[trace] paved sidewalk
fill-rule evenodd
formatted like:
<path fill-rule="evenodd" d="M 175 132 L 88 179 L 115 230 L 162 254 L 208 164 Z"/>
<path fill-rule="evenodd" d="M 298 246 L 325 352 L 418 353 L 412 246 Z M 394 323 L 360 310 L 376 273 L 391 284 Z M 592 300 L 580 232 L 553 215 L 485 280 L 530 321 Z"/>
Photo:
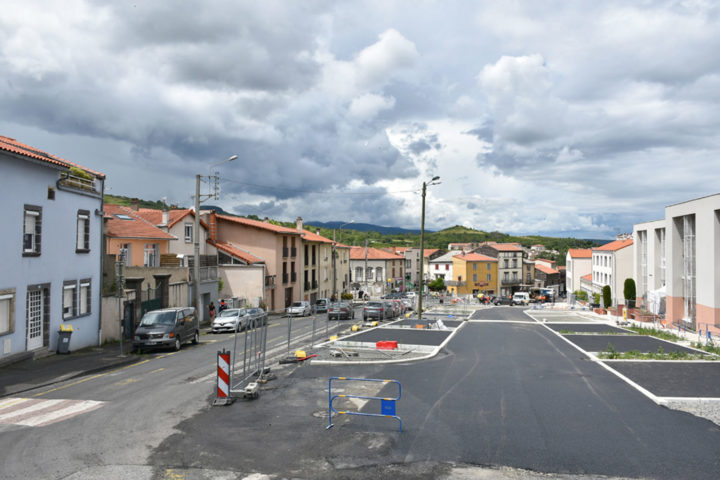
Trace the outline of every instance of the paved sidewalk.
<path fill-rule="evenodd" d="M 73 351 L 69 354 L 53 354 L 37 359 L 30 358 L 0 367 L 0 397 L 19 394 L 26 391 L 89 374 L 118 367 L 140 361 L 138 356 L 130 354 L 121 356 L 119 343 L 110 343 L 102 346 Z M 126 352 L 128 346 L 125 342 Z"/>

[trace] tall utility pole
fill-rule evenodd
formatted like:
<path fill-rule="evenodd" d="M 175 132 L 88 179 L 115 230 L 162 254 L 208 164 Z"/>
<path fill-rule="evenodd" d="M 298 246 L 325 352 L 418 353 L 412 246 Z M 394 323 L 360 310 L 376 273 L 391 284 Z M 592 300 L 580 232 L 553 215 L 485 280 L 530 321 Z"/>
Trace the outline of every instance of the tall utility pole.
<path fill-rule="evenodd" d="M 230 162 L 238 158 L 236 154 L 226 160 L 213 164 L 210 168 L 211 175 L 207 176 L 208 180 L 215 179 L 215 185 L 214 192 L 210 194 L 202 195 L 206 198 L 201 198 L 200 188 L 203 176 L 198 174 L 196 177 L 195 200 L 194 223 L 194 249 L 193 282 L 194 302 L 196 310 L 196 317 L 200 323 L 204 313 L 201 308 L 200 295 L 200 227 L 200 203 L 205 199 L 213 198 L 218 199 L 217 182 L 217 178 L 212 173 L 212 168 L 225 163 Z"/>
<path fill-rule="evenodd" d="M 422 320 L 422 306 L 424 283 L 423 273 L 424 261 L 424 237 L 425 215 L 425 206 L 426 190 L 428 185 L 436 185 L 436 181 L 441 177 L 435 176 L 428 182 L 423 182 L 422 189 L 422 203 L 421 226 L 420 255 L 419 286 L 420 284 L 418 303 L 418 320 Z"/>
<path fill-rule="evenodd" d="M 364 270 L 365 268 L 364 276 L 366 285 L 365 289 L 365 293 L 367 296 L 368 292 L 368 261 L 368 238 L 366 238 L 365 243 L 365 261 Z"/>

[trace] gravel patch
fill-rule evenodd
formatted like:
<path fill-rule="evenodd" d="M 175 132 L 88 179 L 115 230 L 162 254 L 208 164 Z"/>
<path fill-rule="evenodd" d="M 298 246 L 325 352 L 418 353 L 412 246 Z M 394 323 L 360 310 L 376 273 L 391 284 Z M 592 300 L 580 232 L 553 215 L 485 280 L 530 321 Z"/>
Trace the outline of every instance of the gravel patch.
<path fill-rule="evenodd" d="M 699 417 L 707 419 L 720 426 L 720 400 L 708 399 L 700 399 L 684 400 L 674 399 L 672 400 L 667 400 L 664 404 L 669 408 L 675 410 L 683 411 Z"/>

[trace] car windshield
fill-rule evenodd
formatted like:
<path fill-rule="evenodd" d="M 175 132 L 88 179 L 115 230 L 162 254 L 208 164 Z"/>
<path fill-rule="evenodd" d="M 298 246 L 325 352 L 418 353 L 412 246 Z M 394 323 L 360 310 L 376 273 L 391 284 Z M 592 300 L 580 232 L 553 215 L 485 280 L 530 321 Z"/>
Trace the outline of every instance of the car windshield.
<path fill-rule="evenodd" d="M 384 305 L 378 302 L 368 302 L 367 305 L 367 307 L 371 307 L 380 308 Z"/>
<path fill-rule="evenodd" d="M 343 303 L 333 303 L 329 306 L 332 308 L 343 308 L 347 305 Z"/>
<path fill-rule="evenodd" d="M 301 307 L 303 306 L 302 302 L 293 302 L 291 306 L 292 307 Z"/>
<path fill-rule="evenodd" d="M 173 311 L 167 311 L 165 312 L 149 312 L 144 315 L 141 321 L 140 326 L 149 326 L 172 325 L 175 323 L 175 319 L 176 313 Z"/>
<path fill-rule="evenodd" d="M 246 311 L 243 309 L 228 309 L 220 313 L 221 318 L 222 317 L 239 316 L 245 315 Z"/>

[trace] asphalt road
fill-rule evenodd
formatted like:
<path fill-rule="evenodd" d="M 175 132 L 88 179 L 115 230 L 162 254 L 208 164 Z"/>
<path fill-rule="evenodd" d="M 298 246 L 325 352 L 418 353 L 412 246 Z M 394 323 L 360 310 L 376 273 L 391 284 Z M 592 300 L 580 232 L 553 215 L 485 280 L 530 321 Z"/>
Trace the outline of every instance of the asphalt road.
<path fill-rule="evenodd" d="M 307 365 L 272 366 L 278 378 L 265 385 L 258 400 L 239 401 L 227 407 L 209 407 L 214 391 L 215 352 L 230 342 L 228 334 L 203 336 L 201 344 L 178 352 L 143 356 L 143 363 L 27 393 L 37 399 L 79 399 L 105 402 L 99 408 L 44 427 L 0 426 L 0 449 L 3 453 L 2 478 L 41 478 L 77 480 L 95 478 L 175 479 L 244 478 L 257 473 L 279 478 L 333 479 L 340 478 L 474 478 L 458 474 L 467 466 L 510 467 L 587 479 L 601 475 L 633 478 L 712 479 L 720 469 L 720 428 L 706 420 L 658 406 L 539 323 L 507 323 L 511 320 L 528 320 L 518 307 L 486 310 L 486 321 L 494 314 L 506 321 L 467 324 L 437 357 L 423 362 L 371 366 L 331 367 Z M 393 419 L 338 415 L 328 431 L 328 377 L 392 378 L 401 381 L 404 391 L 396 409 L 403 420 L 403 433 Z M 268 347 L 274 360 L 285 355 L 287 334 L 285 318 L 270 323 Z M 309 343 L 311 319 L 292 319 L 294 347 Z M 373 400 L 355 406 L 365 412 L 380 410 Z M 348 384 L 344 393 L 354 393 L 353 384 Z M 364 394 L 391 394 L 364 390 Z M 510 475 L 504 478 L 531 478 Z"/>
<path fill-rule="evenodd" d="M 507 466 L 540 472 L 595 476 L 600 475 L 635 478 L 702 479 L 714 477 L 720 465 L 716 454 L 720 445 L 720 428 L 708 421 L 658 406 L 631 387 L 583 355 L 542 325 L 501 323 L 469 324 L 450 343 L 446 352 L 432 360 L 412 364 L 362 367 L 298 367 L 255 402 L 238 403 L 228 408 L 208 411 L 180 425 L 181 432 L 166 439 L 151 458 L 151 464 L 168 465 L 175 450 L 189 451 L 195 446 L 201 447 L 186 459 L 191 466 L 206 466 L 209 458 L 213 468 L 246 473 L 258 472 L 282 477 L 317 478 L 438 478 L 461 465 Z M 403 433 L 396 432 L 397 424 L 392 419 L 345 416 L 334 418 L 335 427 L 327 431 L 327 378 L 337 376 L 398 379 L 403 385 L 403 397 L 398 403 L 398 413 L 403 419 Z M 496 312 L 508 321 L 513 315 L 506 309 Z M 364 411 L 380 411 L 368 402 Z M 516 308 L 515 318 L 520 321 L 524 315 Z"/>

